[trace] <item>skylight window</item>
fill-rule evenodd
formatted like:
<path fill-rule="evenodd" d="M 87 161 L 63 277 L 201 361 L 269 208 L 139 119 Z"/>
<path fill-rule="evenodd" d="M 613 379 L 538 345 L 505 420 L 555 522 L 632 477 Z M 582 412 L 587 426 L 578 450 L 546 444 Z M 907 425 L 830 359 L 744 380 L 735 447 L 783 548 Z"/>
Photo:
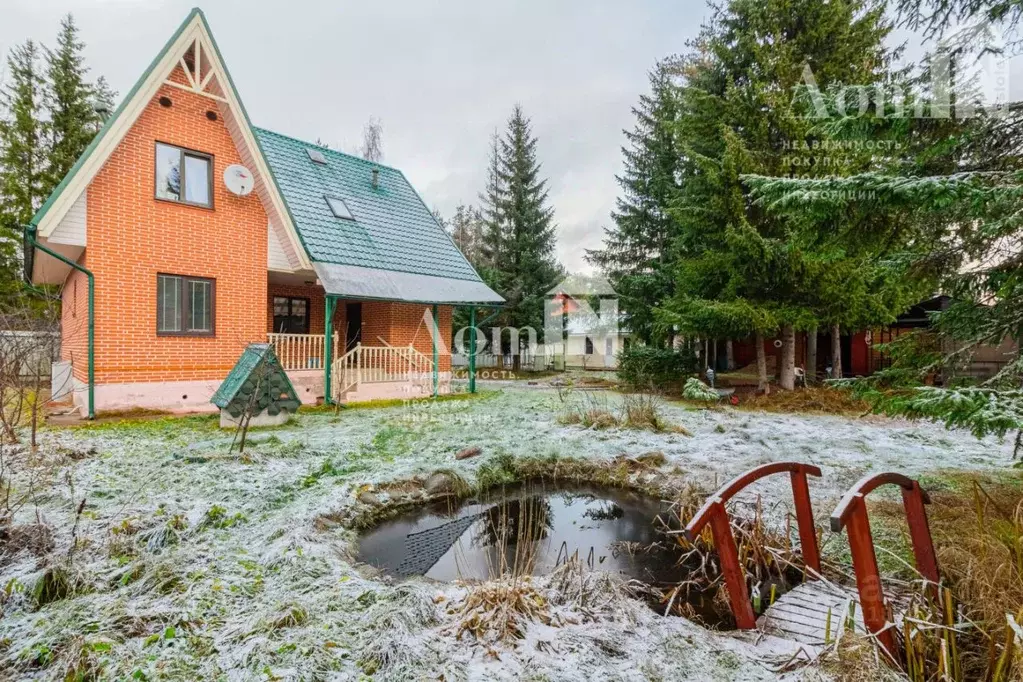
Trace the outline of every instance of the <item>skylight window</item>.
<path fill-rule="evenodd" d="M 310 148 L 306 148 L 306 151 L 311 160 L 315 163 L 323 165 L 326 165 L 326 160 L 323 154 L 318 150 Z"/>
<path fill-rule="evenodd" d="M 325 198 L 331 210 L 335 217 L 348 220 L 354 220 L 354 217 L 344 201 L 337 197 L 333 197 L 329 195 L 325 195 Z"/>

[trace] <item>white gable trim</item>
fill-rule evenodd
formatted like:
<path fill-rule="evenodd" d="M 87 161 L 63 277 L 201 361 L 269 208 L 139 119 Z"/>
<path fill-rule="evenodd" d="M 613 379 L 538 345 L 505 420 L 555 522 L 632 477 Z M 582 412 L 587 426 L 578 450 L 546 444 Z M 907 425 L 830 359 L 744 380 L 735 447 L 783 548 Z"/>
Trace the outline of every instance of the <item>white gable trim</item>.
<path fill-rule="evenodd" d="M 39 237 L 50 238 L 113 153 L 188 51 L 197 45 L 195 56 L 211 66 L 207 76 L 193 88 L 176 85 L 219 101 L 235 124 L 229 126 L 235 139 L 239 152 L 250 159 L 255 166 L 257 182 L 266 186 L 259 194 L 266 210 L 284 230 L 289 243 L 286 247 L 302 269 L 311 269 L 308 257 L 252 131 L 239 98 L 222 63 L 200 12 L 196 13 L 180 31 L 176 40 L 164 50 L 157 63 L 150 69 L 116 117 L 105 134 L 43 216 L 37 226 Z M 212 93 L 208 89 L 214 76 L 221 93 Z M 196 80 L 185 71 L 190 83 Z"/>
<path fill-rule="evenodd" d="M 49 241 L 53 243 L 80 246 L 87 246 L 87 205 L 88 191 L 84 190 L 51 234 Z"/>
<path fill-rule="evenodd" d="M 294 268 L 272 222 L 268 220 L 268 239 L 267 262 L 268 270 L 287 272 L 293 272 Z"/>

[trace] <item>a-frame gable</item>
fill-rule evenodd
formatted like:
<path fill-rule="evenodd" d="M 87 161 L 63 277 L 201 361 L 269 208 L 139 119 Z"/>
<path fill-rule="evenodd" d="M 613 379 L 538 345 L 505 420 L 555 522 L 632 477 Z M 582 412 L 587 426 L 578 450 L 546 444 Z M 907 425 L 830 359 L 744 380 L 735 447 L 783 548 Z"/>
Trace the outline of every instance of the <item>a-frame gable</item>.
<path fill-rule="evenodd" d="M 293 269 L 310 269 L 311 265 L 292 218 L 267 164 L 246 112 L 203 14 L 197 7 L 191 12 L 150 65 L 70 171 L 32 219 L 40 237 L 49 238 L 116 149 L 162 86 L 179 88 L 215 101 L 244 164 L 254 171 L 256 182 L 255 189 Z"/>

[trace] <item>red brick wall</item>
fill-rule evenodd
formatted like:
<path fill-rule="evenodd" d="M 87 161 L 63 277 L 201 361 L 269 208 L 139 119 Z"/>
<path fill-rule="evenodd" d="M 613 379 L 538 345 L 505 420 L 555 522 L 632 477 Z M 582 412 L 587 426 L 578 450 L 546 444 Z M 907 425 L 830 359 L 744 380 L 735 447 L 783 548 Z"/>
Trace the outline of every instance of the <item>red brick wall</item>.
<path fill-rule="evenodd" d="M 226 191 L 221 178 L 225 167 L 241 160 L 222 119 L 208 121 L 206 111 L 216 111 L 215 101 L 164 85 L 90 185 L 88 192 L 88 257 L 96 282 L 96 379 L 98 383 L 222 379 L 248 343 L 265 340 L 266 318 L 257 311 L 266 306 L 267 278 L 267 217 L 256 194 L 238 198 Z M 157 273 L 215 278 L 215 337 L 157 337 L 156 332 L 156 291 Z M 155 146 L 156 140 L 213 155 L 213 210 L 158 201 L 154 198 Z M 170 97 L 174 106 L 165 109 L 158 102 L 160 95 Z"/>
<path fill-rule="evenodd" d="M 424 317 L 424 311 L 430 313 L 432 307 L 420 304 L 400 303 L 384 304 L 390 307 L 390 325 L 388 342 L 396 346 L 406 346 L 411 343 L 418 351 L 432 358 L 432 345 L 431 332 Z M 446 372 L 451 370 L 452 320 L 452 306 L 440 306 L 438 310 L 440 337 L 443 343 L 439 348 L 439 371 Z"/>
<path fill-rule="evenodd" d="M 73 269 L 64 284 L 62 291 L 61 322 L 62 335 L 61 350 L 61 360 L 71 361 L 74 375 L 79 380 L 83 382 L 87 381 L 88 355 L 88 279 L 84 274 Z M 88 269 L 87 253 L 78 262 Z"/>

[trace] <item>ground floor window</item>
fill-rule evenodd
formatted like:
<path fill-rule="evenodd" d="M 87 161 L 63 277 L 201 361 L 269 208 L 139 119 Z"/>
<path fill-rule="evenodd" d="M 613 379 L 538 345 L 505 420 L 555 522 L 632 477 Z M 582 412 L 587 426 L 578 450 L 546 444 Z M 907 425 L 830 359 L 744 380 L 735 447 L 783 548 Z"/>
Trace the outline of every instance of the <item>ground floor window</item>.
<path fill-rule="evenodd" d="M 214 317 L 215 279 L 163 274 L 157 274 L 157 335 L 166 335 L 211 336 L 214 334 Z"/>
<path fill-rule="evenodd" d="M 273 331 L 277 333 L 298 334 L 309 334 L 309 298 L 284 297 L 276 296 L 273 299 Z"/>

